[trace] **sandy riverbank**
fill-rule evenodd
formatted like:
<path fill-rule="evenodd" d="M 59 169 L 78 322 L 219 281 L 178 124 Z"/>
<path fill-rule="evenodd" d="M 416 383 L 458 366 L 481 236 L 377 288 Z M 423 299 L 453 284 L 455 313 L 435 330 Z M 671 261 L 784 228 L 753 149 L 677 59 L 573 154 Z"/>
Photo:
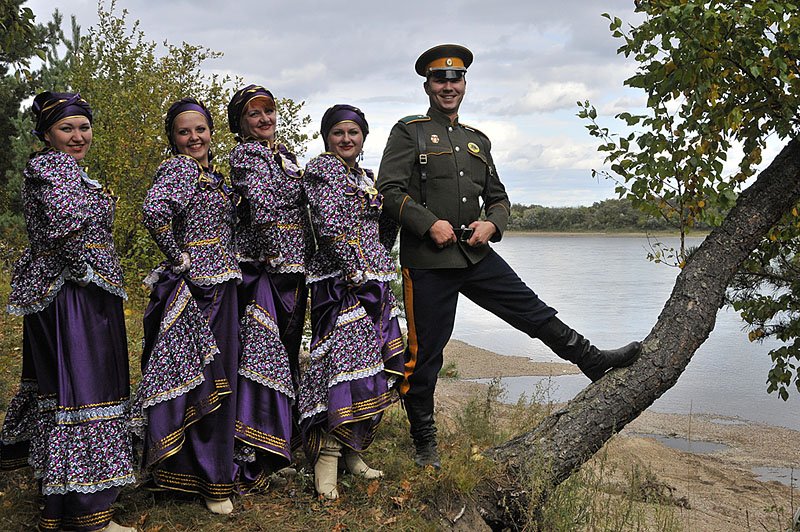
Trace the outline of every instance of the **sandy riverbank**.
<path fill-rule="evenodd" d="M 621 471 L 627 470 L 636 463 L 650 470 L 669 489 L 674 500 L 685 501 L 688 508 L 675 507 L 685 530 L 699 531 L 786 530 L 789 518 L 800 506 L 800 432 L 783 428 L 723 419 L 716 416 L 663 414 L 646 411 L 606 445 L 607 462 Z M 536 375 L 541 376 L 577 373 L 577 369 L 570 364 L 552 363 L 535 363 L 524 357 L 504 356 L 452 339 L 445 351 L 445 363 L 454 363 L 460 379 L 443 379 L 437 391 L 437 412 L 445 416 L 466 397 L 482 387 L 464 379 Z M 786 475 L 792 487 L 776 481 L 760 480 L 758 473 L 770 471 Z M 669 438 L 680 447 L 696 451 L 690 452 L 665 445 L 653 437 L 644 435 L 656 435 Z M 716 452 L 700 453 L 708 447 L 720 448 Z M 725 446 L 706 445 L 706 442 Z"/>

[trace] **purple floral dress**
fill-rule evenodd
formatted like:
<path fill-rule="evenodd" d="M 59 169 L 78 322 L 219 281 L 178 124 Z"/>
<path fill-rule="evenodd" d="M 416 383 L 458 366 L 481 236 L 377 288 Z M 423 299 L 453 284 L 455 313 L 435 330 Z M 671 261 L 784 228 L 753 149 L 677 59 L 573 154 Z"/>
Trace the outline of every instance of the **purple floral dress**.
<path fill-rule="evenodd" d="M 230 154 L 232 184 L 242 199 L 239 205 L 236 240 L 243 280 L 239 287 L 242 347 L 237 415 L 237 438 L 241 443 L 237 449 L 238 480 L 240 491 L 251 491 L 263 487 L 270 472 L 291 462 L 291 449 L 296 443 L 294 406 L 299 379 L 299 355 L 307 302 L 305 275 L 307 261 L 313 249 L 313 242 L 302 183 L 302 172 L 295 157 L 282 144 L 274 148 L 262 142 L 244 142 L 237 145 Z"/>
<path fill-rule="evenodd" d="M 198 493 L 209 499 L 221 500 L 229 497 L 233 490 L 233 443 L 234 439 L 236 376 L 239 351 L 236 282 L 242 277 L 233 251 L 234 197 L 225 185 L 222 176 L 204 168 L 192 157 L 179 155 L 161 163 L 143 206 L 143 221 L 167 259 L 144 280 L 151 288 L 150 302 L 144 316 L 145 339 L 142 360 L 142 379 L 134 399 L 133 424 L 144 443 L 144 467 L 152 476 L 153 483 L 162 488 Z M 174 273 L 169 266 L 178 262 L 182 251 L 191 255 L 191 265 L 187 273 Z"/>
<path fill-rule="evenodd" d="M 82 170 L 71 155 L 49 149 L 32 157 L 26 166 L 22 198 L 30 246 L 14 266 L 8 311 L 23 316 L 23 362 L 21 387 L 8 408 L 0 437 L 0 466 L 6 470 L 30 464 L 46 498 L 38 526 L 42 530 L 98 530 L 107 526 L 112 516 L 111 504 L 116 500 L 120 486 L 134 482 L 132 448 L 125 417 L 129 393 L 128 358 L 123 309 L 122 273 L 111 233 L 116 200 Z"/>
<path fill-rule="evenodd" d="M 403 341 L 397 317 L 399 311 L 389 283 L 396 277 L 396 268 L 389 252 L 397 233 L 397 225 L 382 216 L 382 197 L 375 188 L 372 171 L 349 167 L 339 158 L 326 152 L 307 164 L 304 181 L 319 248 L 310 263 L 307 281 L 311 289 L 311 316 L 312 336 L 310 365 L 303 375 L 299 395 L 300 422 L 307 454 L 314 461 L 318 455 L 322 436 L 329 432 L 352 450 L 361 451 L 371 443 L 383 411 L 397 398 L 393 388 L 403 374 Z"/>

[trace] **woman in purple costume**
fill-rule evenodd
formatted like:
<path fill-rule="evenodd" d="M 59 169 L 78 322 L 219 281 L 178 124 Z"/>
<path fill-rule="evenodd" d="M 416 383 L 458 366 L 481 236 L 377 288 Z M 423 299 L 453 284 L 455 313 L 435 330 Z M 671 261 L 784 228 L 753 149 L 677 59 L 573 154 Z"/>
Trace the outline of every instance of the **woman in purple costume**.
<path fill-rule="evenodd" d="M 236 240 L 243 280 L 239 288 L 242 348 L 240 361 L 236 435 L 237 441 L 237 484 L 240 491 L 253 491 L 265 488 L 269 473 L 290 464 L 293 435 L 293 406 L 299 381 L 299 355 L 307 303 L 305 280 L 306 262 L 314 247 L 301 180 L 302 172 L 294 155 L 283 145 L 276 142 L 276 114 L 274 96 L 262 86 L 250 85 L 236 92 L 228 106 L 229 127 L 239 141 L 229 157 L 232 183 L 242 199 L 239 205 Z"/>
<path fill-rule="evenodd" d="M 321 132 L 327 151 L 309 162 L 306 168 L 304 182 L 319 247 L 310 264 L 307 279 L 311 292 L 311 315 L 312 337 L 310 366 L 303 375 L 299 393 L 300 424 L 307 456 L 315 465 L 315 488 L 326 499 L 337 499 L 338 493 L 336 485 L 338 458 L 343 454 L 346 468 L 352 473 L 371 478 L 382 477 L 382 472 L 368 467 L 359 455 L 372 442 L 383 411 L 395 401 L 394 384 L 403 376 L 403 341 L 397 318 L 399 311 L 389 283 L 397 275 L 390 251 L 397 233 L 397 225 L 382 216 L 382 197 L 375 188 L 373 173 L 358 166 L 364 140 L 368 132 L 368 124 L 361 110 L 348 105 L 335 105 L 327 110 L 322 119 Z"/>
<path fill-rule="evenodd" d="M 22 198 L 30 246 L 14 267 L 8 311 L 23 316 L 23 362 L 21 388 L 10 404 L 0 436 L 0 465 L 7 470 L 31 464 L 45 498 L 38 526 L 38 530 L 98 530 L 133 531 L 112 521 L 111 506 L 119 494 L 120 486 L 134 482 L 131 440 L 126 427 L 125 410 L 129 397 L 128 355 L 122 301 L 126 296 L 122 286 L 122 273 L 111 234 L 116 199 L 85 173 L 77 163 L 83 159 L 92 142 L 92 115 L 89 105 L 78 94 L 43 92 L 33 100 L 37 137 L 45 142 L 47 148 L 32 155 L 26 167 Z"/>
<path fill-rule="evenodd" d="M 209 511 L 224 514 L 232 512 L 234 438 L 236 378 L 239 348 L 236 285 L 241 273 L 233 251 L 234 197 L 221 176 L 212 169 L 210 146 L 213 122 L 208 110 L 194 98 L 184 98 L 174 103 L 168 111 L 165 126 L 173 156 L 160 165 L 143 204 L 143 221 L 167 259 L 144 280 L 152 289 L 144 320 L 145 339 L 142 360 L 142 380 L 134 399 L 134 422 L 144 440 L 143 468 L 152 472 L 152 482 L 158 488 L 202 494 Z"/>

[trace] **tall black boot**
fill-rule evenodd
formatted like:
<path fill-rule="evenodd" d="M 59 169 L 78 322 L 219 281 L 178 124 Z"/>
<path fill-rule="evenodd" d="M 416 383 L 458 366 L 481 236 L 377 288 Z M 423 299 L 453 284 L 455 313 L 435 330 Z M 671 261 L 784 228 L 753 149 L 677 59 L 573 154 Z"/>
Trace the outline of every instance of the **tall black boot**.
<path fill-rule="evenodd" d="M 641 342 L 632 342 L 620 348 L 612 350 L 601 350 L 594 346 L 584 337 L 569 327 L 556 317 L 553 317 L 538 329 L 535 335 L 559 356 L 578 365 L 582 372 L 594 382 L 599 380 L 609 369 L 629 366 L 635 361 L 641 349 Z"/>
<path fill-rule="evenodd" d="M 419 467 L 431 466 L 438 470 L 442 465 L 438 454 L 436 437 L 437 431 L 434 421 L 434 400 L 432 395 L 428 397 L 404 397 L 403 402 L 410 425 L 410 432 L 415 448 L 415 462 Z"/>

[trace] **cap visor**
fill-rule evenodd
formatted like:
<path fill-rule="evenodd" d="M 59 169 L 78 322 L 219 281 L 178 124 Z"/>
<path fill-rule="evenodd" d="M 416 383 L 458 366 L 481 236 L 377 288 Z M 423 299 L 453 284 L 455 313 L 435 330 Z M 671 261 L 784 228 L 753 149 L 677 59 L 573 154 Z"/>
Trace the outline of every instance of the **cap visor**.
<path fill-rule="evenodd" d="M 429 77 L 432 77 L 438 79 L 458 79 L 463 77 L 466 72 L 465 70 L 444 69 L 442 70 L 433 70 L 429 73 Z"/>

